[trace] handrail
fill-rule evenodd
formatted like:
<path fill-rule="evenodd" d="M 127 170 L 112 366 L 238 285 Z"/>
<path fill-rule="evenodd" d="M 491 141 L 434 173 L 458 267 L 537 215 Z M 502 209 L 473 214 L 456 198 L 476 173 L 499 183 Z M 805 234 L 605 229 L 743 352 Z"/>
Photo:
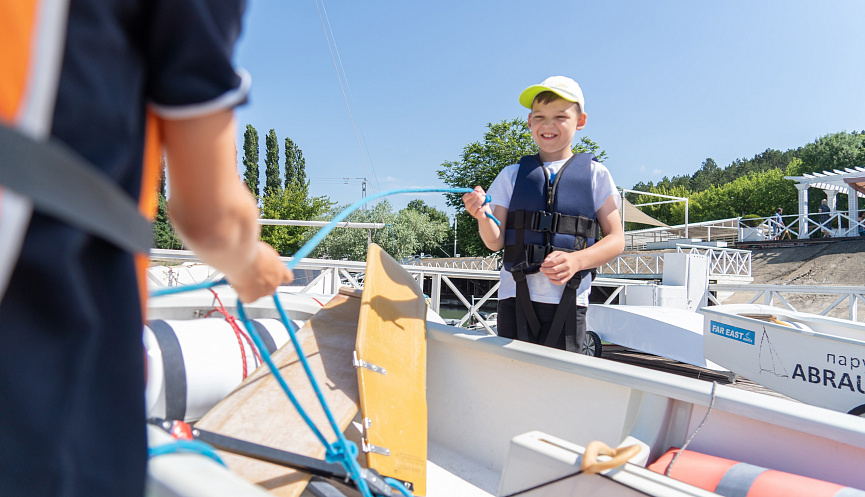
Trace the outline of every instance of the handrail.
<path fill-rule="evenodd" d="M 848 307 L 847 319 L 854 321 L 859 320 L 858 303 L 865 303 L 865 286 L 829 286 L 807 285 L 779 285 L 757 284 L 709 284 L 709 298 L 712 303 L 717 304 L 723 303 L 713 294 L 722 293 L 746 292 L 755 294 L 747 303 L 755 303 L 762 298 L 764 305 L 775 305 L 775 300 L 784 307 L 794 311 L 797 310 L 789 300 L 789 295 L 805 296 L 814 296 L 814 300 L 826 300 L 824 296 L 830 296 L 830 300 L 818 314 L 824 316 L 837 309 L 846 302 Z M 783 294 L 788 295 L 786 299 Z"/>

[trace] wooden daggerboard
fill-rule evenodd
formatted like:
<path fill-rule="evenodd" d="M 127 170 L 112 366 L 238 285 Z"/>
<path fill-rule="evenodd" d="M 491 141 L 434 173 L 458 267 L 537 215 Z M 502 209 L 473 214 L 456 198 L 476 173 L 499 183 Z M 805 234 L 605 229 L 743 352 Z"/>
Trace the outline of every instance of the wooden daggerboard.
<path fill-rule="evenodd" d="M 414 495 L 426 495 L 427 429 L 426 379 L 426 303 L 416 281 L 393 259 L 377 245 L 371 243 L 368 253 L 358 328 L 356 348 L 357 371 L 361 404 L 364 448 L 369 466 L 383 475 L 410 482 L 414 485 Z"/>

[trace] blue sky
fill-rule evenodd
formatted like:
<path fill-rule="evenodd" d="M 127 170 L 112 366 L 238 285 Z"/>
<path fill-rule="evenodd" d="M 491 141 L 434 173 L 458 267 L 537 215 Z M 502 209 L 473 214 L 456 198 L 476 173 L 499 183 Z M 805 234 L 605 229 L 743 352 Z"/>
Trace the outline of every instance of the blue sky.
<path fill-rule="evenodd" d="M 446 187 L 435 174 L 443 162 L 458 160 L 465 144 L 481 140 L 488 124 L 527 115 L 516 99 L 523 89 L 552 75 L 569 75 L 582 86 L 589 120 L 582 133 L 598 143 L 610 156 L 605 162 L 619 187 L 695 172 L 709 156 L 723 168 L 738 158 L 750 158 L 768 148 L 781 150 L 801 146 L 831 132 L 865 130 L 865 6 L 861 0 L 601 1 L 540 2 L 510 0 L 488 1 L 471 0 L 426 2 L 318 0 L 250 0 L 236 60 L 253 75 L 251 102 L 238 109 L 238 142 L 242 159 L 243 128 L 250 123 L 259 130 L 263 177 L 264 134 L 275 128 L 282 150 L 285 136 L 302 148 L 313 195 L 325 195 L 345 205 L 361 198 L 361 181 L 340 178 L 368 178 L 367 192 L 416 187 Z M 451 214 L 440 194 L 426 194 L 418 198 Z M 399 209 L 414 197 L 403 195 L 389 199 Z M 333 36 L 329 49 L 321 18 L 325 17 Z M 334 64 L 346 75 L 341 81 Z"/>

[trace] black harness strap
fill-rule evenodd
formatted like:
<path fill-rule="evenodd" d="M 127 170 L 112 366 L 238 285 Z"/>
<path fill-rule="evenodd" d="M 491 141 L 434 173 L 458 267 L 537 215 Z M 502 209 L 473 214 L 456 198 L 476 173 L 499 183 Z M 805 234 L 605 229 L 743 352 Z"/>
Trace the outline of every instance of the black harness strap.
<path fill-rule="evenodd" d="M 517 339 L 524 341 L 530 341 L 537 342 L 541 326 L 532 304 L 526 276 L 523 272 L 514 272 L 512 274 L 516 283 L 517 290 L 516 297 L 515 315 L 517 324 Z M 529 340 L 529 332 L 534 339 L 535 340 Z"/>
<path fill-rule="evenodd" d="M 37 142 L 10 128 L 0 124 L 0 184 L 29 198 L 37 211 L 53 216 L 77 228 L 102 238 L 129 252 L 138 253 L 148 253 L 152 243 L 152 228 L 149 222 L 141 216 L 133 199 L 113 181 L 90 165 L 71 149 L 59 141 Z"/>
<path fill-rule="evenodd" d="M 564 329 L 569 312 L 576 306 L 576 299 L 577 291 L 582 280 L 583 272 L 577 272 L 566 284 L 563 294 L 554 316 L 545 344 L 546 346 L 555 347 Z M 580 344 L 576 343 L 576 338 L 575 334 L 565 333 L 565 350 L 580 353 Z"/>

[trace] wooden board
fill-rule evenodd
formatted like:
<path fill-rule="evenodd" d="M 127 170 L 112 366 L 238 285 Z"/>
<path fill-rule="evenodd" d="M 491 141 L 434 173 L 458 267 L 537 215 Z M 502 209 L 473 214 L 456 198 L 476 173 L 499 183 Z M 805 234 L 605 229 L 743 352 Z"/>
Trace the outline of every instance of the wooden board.
<path fill-rule="evenodd" d="M 324 457 L 325 449 L 294 408 L 267 367 L 263 364 L 234 391 L 204 416 L 195 426 L 210 431 L 248 441 L 320 459 Z M 355 342 L 358 316 L 361 300 L 357 291 L 342 291 L 310 319 L 298 333 L 298 339 L 336 421 L 344 431 L 358 411 L 358 389 L 356 372 L 352 361 Z M 308 474 L 280 466 L 226 453 L 219 454 L 233 472 L 281 497 L 295 497 L 301 494 L 310 478 Z M 329 442 L 334 442 L 335 438 L 293 347 L 290 342 L 271 357 L 303 407 Z"/>
<path fill-rule="evenodd" d="M 358 359 L 385 370 L 385 374 L 366 367 L 357 368 L 365 441 L 373 446 L 389 450 L 389 456 L 372 451 L 367 452 L 367 465 L 383 475 L 414 483 L 414 495 L 426 495 L 427 427 L 426 376 L 426 304 L 415 280 L 395 261 L 378 246 L 372 243 L 369 248 L 359 320 L 356 350 Z"/>

